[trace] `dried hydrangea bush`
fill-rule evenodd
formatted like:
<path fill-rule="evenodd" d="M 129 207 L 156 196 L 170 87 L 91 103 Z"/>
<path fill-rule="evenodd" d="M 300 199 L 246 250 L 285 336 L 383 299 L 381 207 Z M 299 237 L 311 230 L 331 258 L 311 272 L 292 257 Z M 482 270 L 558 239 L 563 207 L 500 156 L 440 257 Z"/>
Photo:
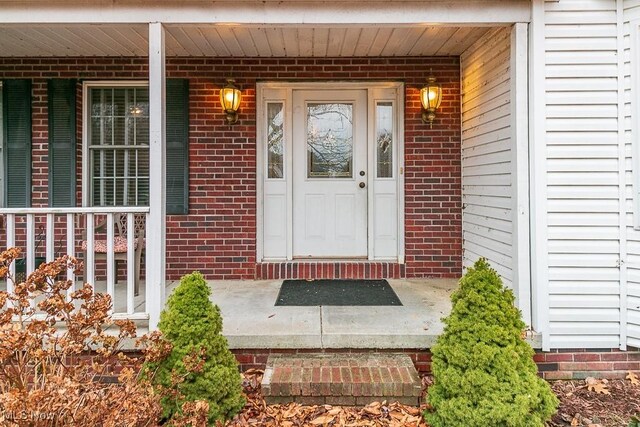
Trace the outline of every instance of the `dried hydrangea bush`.
<path fill-rule="evenodd" d="M 171 352 L 171 346 L 158 332 L 141 338 L 136 344 L 143 355 L 128 356 L 122 349 L 125 342 L 136 337 L 136 326 L 129 320 L 113 321 L 110 315 L 112 304 L 110 296 L 94 292 L 89 284 L 71 292 L 72 282 L 65 279 L 68 269 L 78 270 L 82 264 L 73 257 L 64 256 L 42 265 L 22 282 L 14 283 L 9 271 L 10 264 L 20 257 L 20 249 L 10 248 L 0 254 L 0 277 L 14 284 L 12 292 L 0 291 L 0 424 L 8 426 L 19 425 L 48 426 L 140 426 L 157 425 L 162 409 L 160 404 L 161 394 L 151 386 L 149 374 L 141 376 L 140 369 L 142 362 L 160 362 Z M 208 408 L 207 402 L 195 402 L 186 407 L 179 419 L 170 420 L 173 426 L 204 425 Z M 189 355 L 193 359 L 199 356 Z"/>

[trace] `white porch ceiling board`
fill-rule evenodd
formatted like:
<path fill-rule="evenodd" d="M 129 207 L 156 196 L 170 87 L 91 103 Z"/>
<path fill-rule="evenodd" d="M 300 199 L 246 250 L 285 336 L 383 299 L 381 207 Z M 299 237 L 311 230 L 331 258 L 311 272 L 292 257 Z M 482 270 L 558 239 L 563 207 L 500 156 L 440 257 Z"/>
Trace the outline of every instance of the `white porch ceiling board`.
<path fill-rule="evenodd" d="M 0 32 L 0 56 L 23 56 L 22 52 L 30 52 L 35 56 L 50 56 L 53 54 L 53 50 L 48 46 L 44 46 L 26 41 L 14 30 L 10 29 L 2 29 Z"/>
<path fill-rule="evenodd" d="M 245 27 L 236 27 L 231 29 L 235 37 L 243 52 L 246 52 L 250 56 L 258 56 L 259 50 L 256 48 L 255 41 L 252 36 L 249 29 Z"/>
<path fill-rule="evenodd" d="M 216 56 L 230 56 L 230 51 L 223 40 L 218 32 L 215 27 L 211 26 L 209 27 L 201 27 L 201 32 L 209 44 L 214 49 Z"/>
<path fill-rule="evenodd" d="M 147 30 L 146 26 L 138 27 L 120 26 L 114 29 L 123 37 L 130 41 L 134 45 L 136 46 L 142 56 L 146 56 L 148 53 L 148 37 L 146 36 Z M 142 35 L 141 32 L 145 32 L 145 36 Z"/>
<path fill-rule="evenodd" d="M 381 53 L 382 56 L 396 56 L 403 45 L 414 30 L 410 28 L 394 28 L 389 36 L 388 40 L 386 44 Z"/>
<path fill-rule="evenodd" d="M 165 44 L 171 44 L 175 41 L 179 46 L 178 50 L 184 51 L 186 55 L 202 56 L 206 53 L 199 47 L 199 43 L 194 42 L 185 31 L 184 27 L 177 27 L 170 30 L 166 32 L 165 39 L 166 37 Z"/>
<path fill-rule="evenodd" d="M 281 57 L 286 56 L 286 51 L 284 45 L 284 38 L 282 28 L 278 27 L 273 27 L 271 28 L 267 28 L 266 35 L 267 40 L 270 46 L 270 50 L 273 56 L 277 57 Z"/>
<path fill-rule="evenodd" d="M 273 56 L 273 53 L 271 49 L 270 44 L 265 35 L 259 28 L 249 28 L 250 35 L 255 45 L 257 52 L 262 52 L 267 54 L 267 56 Z M 286 28 L 282 30 L 286 33 L 284 34 L 285 44 L 285 50 L 288 52 L 298 52 L 297 35 L 295 28 Z M 297 53 L 293 53 L 294 57 Z"/>
<path fill-rule="evenodd" d="M 211 56 L 215 55 L 215 51 L 207 41 L 205 37 L 202 34 L 200 28 L 196 27 L 187 26 L 180 28 L 182 34 L 180 37 L 182 37 L 189 41 L 191 46 L 197 50 L 195 51 L 201 52 L 201 56 Z M 176 34 L 176 38 L 180 43 L 181 38 L 179 38 Z M 186 49 L 190 51 L 192 49 Z"/>
<path fill-rule="evenodd" d="M 148 52 L 148 42 L 145 40 L 140 40 L 136 37 L 136 33 L 127 27 L 111 27 L 113 28 L 100 27 L 99 30 L 109 38 L 130 52 L 132 56 L 145 56 Z"/>
<path fill-rule="evenodd" d="M 232 27 L 228 26 L 217 26 L 216 29 L 230 52 L 231 56 L 251 56 L 246 52 L 245 52 L 236 37 Z"/>
<path fill-rule="evenodd" d="M 409 56 L 459 55 L 473 43 L 489 31 L 491 27 L 463 27 L 431 26 L 398 27 L 372 26 L 251 26 L 202 24 L 198 25 L 171 25 L 166 28 L 166 56 L 304 57 Z M 83 25 L 73 25 L 0 26 L 0 56 L 146 56 L 148 51 L 148 37 L 146 25 Z"/>
<path fill-rule="evenodd" d="M 69 41 L 80 41 L 84 44 L 82 49 L 89 49 L 94 46 L 102 51 L 107 55 L 121 55 L 132 56 L 136 55 L 135 49 L 133 49 L 130 43 L 122 44 L 112 36 L 113 30 L 106 31 L 100 27 L 93 28 L 91 27 L 68 27 L 59 32 Z"/>
<path fill-rule="evenodd" d="M 313 47 L 313 33 L 312 29 L 308 28 L 298 28 L 297 31 L 298 43 L 299 47 L 298 51 L 300 56 L 310 55 L 312 51 Z"/>
<path fill-rule="evenodd" d="M 165 34 L 165 44 L 166 54 L 173 52 L 170 54 L 177 56 L 188 56 L 189 54 L 184 45 L 180 43 L 180 41 L 176 38 L 172 32 L 166 31 Z"/>
<path fill-rule="evenodd" d="M 368 56 L 372 41 L 374 40 L 377 34 L 379 29 L 374 27 L 369 27 L 367 28 L 362 28 L 360 36 L 355 48 L 354 56 Z"/>
<path fill-rule="evenodd" d="M 371 42 L 371 44 L 367 56 L 380 56 L 382 53 L 388 42 L 390 37 L 393 32 L 393 28 L 382 27 L 384 28 L 379 28 L 375 37 Z"/>
<path fill-rule="evenodd" d="M 471 35 L 477 29 L 472 27 L 459 27 L 456 31 L 438 50 L 435 55 L 449 55 L 453 52 L 458 51 L 459 47 L 466 41 L 464 40 L 469 40 Z"/>
<path fill-rule="evenodd" d="M 327 54 L 329 39 L 329 28 L 314 28 L 313 31 L 313 43 L 312 56 L 317 57 L 324 57 L 328 56 Z"/>
<path fill-rule="evenodd" d="M 336 57 L 341 56 L 344 48 L 344 44 L 347 32 L 347 28 L 331 28 L 329 31 L 328 41 L 327 56 L 330 57 Z"/>
<path fill-rule="evenodd" d="M 361 29 L 355 28 L 347 28 L 345 38 L 342 43 L 342 48 L 340 56 L 350 57 L 355 55 L 356 46 L 361 35 Z"/>
<path fill-rule="evenodd" d="M 92 44 L 81 36 L 72 34 L 68 29 L 64 28 L 53 30 L 46 28 L 35 28 L 34 33 L 27 31 L 23 31 L 24 37 L 31 37 L 36 34 L 38 40 L 46 40 L 46 43 L 54 43 L 57 47 L 54 51 L 62 50 L 66 56 L 79 55 L 84 51 L 88 51 L 95 55 L 106 55 L 115 50 L 111 49 L 105 51 L 104 46 Z"/>
<path fill-rule="evenodd" d="M 282 31 L 284 41 L 284 45 L 286 56 L 291 57 L 299 56 L 299 42 L 296 28 L 284 27 Z"/>

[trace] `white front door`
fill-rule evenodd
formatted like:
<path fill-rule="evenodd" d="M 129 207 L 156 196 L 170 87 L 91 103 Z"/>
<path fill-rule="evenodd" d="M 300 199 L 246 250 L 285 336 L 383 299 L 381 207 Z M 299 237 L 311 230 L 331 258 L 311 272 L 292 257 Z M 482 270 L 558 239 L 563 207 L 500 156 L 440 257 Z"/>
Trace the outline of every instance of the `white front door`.
<path fill-rule="evenodd" d="M 367 257 L 367 195 L 368 191 L 367 148 L 367 90 L 293 90 L 293 256 L 299 258 L 344 258 Z"/>

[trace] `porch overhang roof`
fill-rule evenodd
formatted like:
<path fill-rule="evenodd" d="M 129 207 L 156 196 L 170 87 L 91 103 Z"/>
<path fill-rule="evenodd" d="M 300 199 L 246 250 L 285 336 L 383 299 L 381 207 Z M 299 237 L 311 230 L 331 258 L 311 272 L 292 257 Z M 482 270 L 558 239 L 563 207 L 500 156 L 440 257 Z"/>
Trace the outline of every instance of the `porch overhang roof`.
<path fill-rule="evenodd" d="M 18 57 L 41 56 L 146 56 L 148 52 L 148 23 L 159 22 L 166 27 L 166 56 L 300 57 L 409 56 L 459 55 L 491 27 L 529 21 L 531 12 L 529 0 L 381 1 L 334 1 L 264 0 L 212 1 L 190 0 L 185 1 L 77 0 L 0 0 L 0 56 Z"/>

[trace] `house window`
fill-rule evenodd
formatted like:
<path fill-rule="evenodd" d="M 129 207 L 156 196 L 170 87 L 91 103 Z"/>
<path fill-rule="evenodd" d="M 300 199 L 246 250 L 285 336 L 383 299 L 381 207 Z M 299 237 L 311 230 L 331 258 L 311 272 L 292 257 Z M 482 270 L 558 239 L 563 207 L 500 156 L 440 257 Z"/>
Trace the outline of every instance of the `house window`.
<path fill-rule="evenodd" d="M 393 178 L 393 152 L 394 148 L 393 139 L 394 132 L 393 125 L 393 119 L 394 115 L 392 102 L 376 102 L 376 176 L 379 178 Z"/>
<path fill-rule="evenodd" d="M 129 84 L 87 83 L 86 90 L 85 114 L 88 120 L 88 128 L 85 135 L 87 173 L 85 187 L 90 200 L 85 200 L 90 206 L 147 206 L 149 202 L 149 98 L 147 85 L 139 86 Z"/>
<path fill-rule="evenodd" d="M 267 127 L 266 131 L 267 141 L 267 162 L 268 178 L 277 178 L 279 179 L 284 177 L 284 141 L 283 102 L 269 102 L 267 105 Z"/>

